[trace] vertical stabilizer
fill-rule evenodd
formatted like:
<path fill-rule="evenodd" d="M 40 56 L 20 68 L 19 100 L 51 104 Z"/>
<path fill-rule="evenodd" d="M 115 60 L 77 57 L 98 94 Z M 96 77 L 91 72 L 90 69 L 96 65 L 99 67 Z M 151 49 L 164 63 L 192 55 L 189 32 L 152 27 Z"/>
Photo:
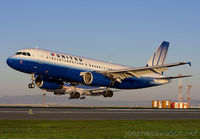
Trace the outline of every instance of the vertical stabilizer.
<path fill-rule="evenodd" d="M 156 51 L 152 56 L 148 62 L 146 66 L 148 67 L 149 66 L 156 66 L 165 64 L 165 62 L 168 50 L 169 44 L 169 42 L 163 41 L 159 47 Z"/>

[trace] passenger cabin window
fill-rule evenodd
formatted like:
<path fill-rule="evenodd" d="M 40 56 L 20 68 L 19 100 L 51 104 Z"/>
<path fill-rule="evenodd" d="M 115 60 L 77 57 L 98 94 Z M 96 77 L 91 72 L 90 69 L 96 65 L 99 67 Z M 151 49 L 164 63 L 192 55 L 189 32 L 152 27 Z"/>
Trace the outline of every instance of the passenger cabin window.
<path fill-rule="evenodd" d="M 65 58 L 65 56 L 64 55 L 60 55 L 63 57 L 61 58 Z"/>
<path fill-rule="evenodd" d="M 60 57 L 59 53 L 58 55 L 57 53 L 57 57 Z"/>

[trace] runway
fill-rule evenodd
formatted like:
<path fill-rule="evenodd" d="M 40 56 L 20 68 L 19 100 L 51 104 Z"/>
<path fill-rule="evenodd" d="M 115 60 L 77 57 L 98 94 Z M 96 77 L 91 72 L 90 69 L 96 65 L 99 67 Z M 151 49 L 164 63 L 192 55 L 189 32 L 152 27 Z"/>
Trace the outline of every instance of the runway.
<path fill-rule="evenodd" d="M 48 107 L 41 108 L 43 107 L 29 107 L 31 108 L 25 107 L 0 107 L 0 120 L 196 120 L 200 120 L 200 110 L 198 109 L 144 109 L 123 109 L 113 108 L 115 109 L 109 108 L 96 108 L 98 109 L 90 108 L 84 108 L 76 107 L 78 108 L 72 107 L 64 107 L 60 108 L 56 107 L 52 108 Z"/>

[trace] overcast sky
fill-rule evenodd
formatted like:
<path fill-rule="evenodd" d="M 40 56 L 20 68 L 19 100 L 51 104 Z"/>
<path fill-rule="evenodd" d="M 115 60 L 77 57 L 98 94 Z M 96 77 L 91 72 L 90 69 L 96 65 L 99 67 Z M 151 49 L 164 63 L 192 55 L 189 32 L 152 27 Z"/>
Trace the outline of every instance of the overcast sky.
<path fill-rule="evenodd" d="M 189 84 L 193 85 L 192 92 L 192 98 L 200 100 L 200 66 L 199 62 L 200 58 L 200 0 L 194 0 L 120 0 L 73 0 L 69 1 L 65 0 L 23 0 L 0 0 L 0 46 L 1 50 L 0 61 L 0 96 L 8 96 L 33 95 L 42 93 L 39 89 L 30 90 L 27 86 L 31 79 L 29 75 L 13 70 L 6 65 L 6 58 L 12 55 L 19 50 L 25 48 L 33 48 L 37 45 L 40 48 L 55 51 L 107 61 L 112 60 L 112 62 L 134 67 L 145 66 L 148 60 L 161 42 L 164 40 L 170 42 L 170 46 L 167 58 L 167 63 L 186 61 L 192 61 L 192 67 L 185 66 L 169 69 L 165 74 L 166 76 L 182 74 L 193 74 L 192 78 L 183 79 L 184 86 L 183 91 L 186 96 L 186 85 Z M 116 93 L 112 100 L 125 100 L 129 101 L 134 100 L 171 99 L 177 99 L 178 83 L 175 79 L 171 84 L 152 88 L 137 90 L 124 91 Z M 94 99 L 102 99 L 102 97 L 98 97 Z"/>

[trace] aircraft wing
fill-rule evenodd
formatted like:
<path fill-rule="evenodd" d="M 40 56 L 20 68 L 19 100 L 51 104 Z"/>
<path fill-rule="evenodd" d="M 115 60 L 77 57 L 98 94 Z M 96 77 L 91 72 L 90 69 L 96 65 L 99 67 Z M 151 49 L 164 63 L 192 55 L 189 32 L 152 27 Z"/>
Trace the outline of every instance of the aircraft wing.
<path fill-rule="evenodd" d="M 102 71 L 104 72 L 98 71 L 101 73 L 110 78 L 119 82 L 121 82 L 121 80 L 123 80 L 127 78 L 134 77 L 139 78 L 144 75 L 147 74 L 155 73 L 162 74 L 163 71 L 167 71 L 169 67 L 173 67 L 187 64 L 191 66 L 191 62 L 178 62 L 180 63 L 168 64 L 156 66 L 152 66 L 136 68 L 130 68 L 117 70 L 111 71 Z"/>

